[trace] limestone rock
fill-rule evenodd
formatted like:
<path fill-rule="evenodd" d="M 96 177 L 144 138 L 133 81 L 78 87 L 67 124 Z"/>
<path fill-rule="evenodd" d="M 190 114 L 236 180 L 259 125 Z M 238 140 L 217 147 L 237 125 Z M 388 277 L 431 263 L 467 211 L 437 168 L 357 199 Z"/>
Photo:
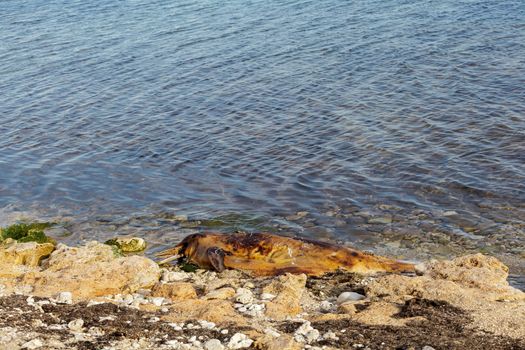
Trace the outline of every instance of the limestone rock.
<path fill-rule="evenodd" d="M 69 291 L 73 294 L 74 298 L 85 299 L 111 294 L 132 293 L 141 288 L 150 288 L 160 279 L 160 270 L 157 264 L 151 260 L 141 256 L 116 257 L 111 247 L 107 245 L 95 242 L 90 242 L 86 246 L 73 248 L 62 245 L 58 245 L 56 250 L 51 255 L 49 259 L 43 264 L 44 270 L 29 272 L 21 277 L 20 284 L 33 286 L 33 295 L 40 296 L 51 296 L 64 290 Z"/>
<path fill-rule="evenodd" d="M 163 319 L 171 322 L 177 322 L 186 321 L 190 319 L 204 320 L 213 322 L 217 324 L 228 324 L 245 325 L 246 319 L 237 313 L 230 302 L 223 300 L 212 300 L 192 299 L 190 300 L 185 300 L 177 301 L 172 304 L 168 313 L 162 317 Z"/>
<path fill-rule="evenodd" d="M 495 258 L 478 253 L 459 257 L 450 261 L 439 261 L 433 260 L 426 264 L 424 274 L 435 279 L 443 279 L 455 282 L 470 287 L 475 287 L 483 289 L 507 288 L 508 267 Z"/>
<path fill-rule="evenodd" d="M 303 345 L 295 341 L 291 335 L 283 334 L 278 337 L 273 337 L 272 335 L 266 334 L 265 336 L 258 338 L 255 344 L 254 344 L 257 349 L 264 350 L 299 350 L 303 349 Z"/>
<path fill-rule="evenodd" d="M 232 298 L 236 293 L 235 289 L 234 289 L 230 287 L 226 287 L 218 289 L 217 289 L 210 292 L 204 296 L 204 299 L 209 299 L 207 300 L 215 299 L 224 300 Z"/>
<path fill-rule="evenodd" d="M 152 291 L 152 296 L 168 298 L 174 300 L 193 299 L 197 298 L 197 294 L 194 287 L 191 283 L 183 282 L 177 282 L 175 283 L 157 283 L 154 287 Z"/>
<path fill-rule="evenodd" d="M 11 239 L 6 239 L 0 246 L 0 264 L 9 264 L 33 266 L 38 266 L 41 260 L 51 254 L 54 249 L 54 245 L 50 243 L 41 243 L 31 242 L 19 243 Z"/>
<path fill-rule="evenodd" d="M 304 292 L 307 278 L 305 274 L 296 275 L 290 274 L 286 274 L 275 279 L 267 286 L 263 288 L 263 293 L 272 294 L 276 296 L 272 301 L 266 304 L 266 316 L 278 320 L 282 320 L 289 316 L 294 316 L 302 311 L 300 300 Z"/>

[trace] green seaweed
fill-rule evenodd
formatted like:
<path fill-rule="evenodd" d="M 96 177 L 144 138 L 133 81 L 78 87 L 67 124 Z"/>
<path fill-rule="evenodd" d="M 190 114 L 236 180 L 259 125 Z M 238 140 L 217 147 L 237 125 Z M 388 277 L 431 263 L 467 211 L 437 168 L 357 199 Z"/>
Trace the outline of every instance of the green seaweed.
<path fill-rule="evenodd" d="M 20 223 L 14 224 L 4 228 L 0 228 L 0 241 L 10 238 L 19 242 L 28 242 L 45 243 L 49 243 L 56 244 L 55 240 L 45 235 L 44 230 L 54 225 L 54 223 L 45 222 L 25 223 Z"/>
<path fill-rule="evenodd" d="M 199 267 L 197 265 L 190 263 L 186 262 L 182 262 L 184 263 L 179 264 L 180 269 L 185 272 L 195 272 L 197 271 Z"/>

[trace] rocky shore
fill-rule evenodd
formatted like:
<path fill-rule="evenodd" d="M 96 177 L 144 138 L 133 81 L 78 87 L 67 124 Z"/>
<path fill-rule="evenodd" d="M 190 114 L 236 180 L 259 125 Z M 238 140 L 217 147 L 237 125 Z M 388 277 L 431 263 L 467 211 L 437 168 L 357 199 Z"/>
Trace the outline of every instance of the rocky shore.
<path fill-rule="evenodd" d="M 341 271 L 320 277 L 288 274 L 276 277 L 254 278 L 240 271 L 228 270 L 221 273 L 202 270 L 187 273 L 176 266 L 159 266 L 155 261 L 140 255 L 124 255 L 118 247 L 93 241 L 77 248 L 51 242 L 23 242 L 5 238 L 0 245 L 0 349 L 280 349 L 525 349 L 525 294 L 507 284 L 508 268 L 495 258 L 480 254 L 463 256 L 449 261 L 428 261 L 419 265 L 417 275 L 388 275 L 362 276 Z"/>

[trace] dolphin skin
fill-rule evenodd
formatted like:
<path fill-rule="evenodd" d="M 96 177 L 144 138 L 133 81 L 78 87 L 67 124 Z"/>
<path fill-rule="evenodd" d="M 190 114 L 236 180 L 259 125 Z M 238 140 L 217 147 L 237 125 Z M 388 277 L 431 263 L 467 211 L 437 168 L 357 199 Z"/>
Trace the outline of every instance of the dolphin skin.
<path fill-rule="evenodd" d="M 159 253 L 158 256 L 164 259 L 161 263 L 177 260 L 196 265 L 201 268 L 213 270 L 220 272 L 226 269 L 236 269 L 245 271 L 257 276 L 265 276 L 278 275 L 286 273 L 303 273 L 313 276 L 317 276 L 340 269 L 358 273 L 369 274 L 379 272 L 414 272 L 414 265 L 394 260 L 330 243 L 304 238 L 295 238 L 266 233 L 247 233 L 242 232 L 233 234 L 211 233 L 198 233 L 187 236 L 175 247 Z"/>

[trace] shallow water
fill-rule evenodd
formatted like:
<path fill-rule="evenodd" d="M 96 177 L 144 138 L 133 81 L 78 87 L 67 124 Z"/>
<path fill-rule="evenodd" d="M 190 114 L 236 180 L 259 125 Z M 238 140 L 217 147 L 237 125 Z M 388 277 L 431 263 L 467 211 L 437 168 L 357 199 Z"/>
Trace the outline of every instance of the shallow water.
<path fill-rule="evenodd" d="M 149 236 L 160 247 L 199 227 L 182 228 L 163 217 L 183 213 L 196 220 L 229 214 L 259 219 L 265 224 L 241 223 L 221 229 L 258 229 L 262 227 L 316 237 L 348 241 L 379 252 L 391 243 L 390 253 L 415 258 L 439 255 L 448 256 L 467 251 L 484 251 L 508 257 L 524 270 L 525 226 L 525 2 L 517 1 L 287 1 L 109 1 L 5 0 L 0 3 L 0 210 L 3 225 L 18 214 L 41 219 L 56 216 L 69 222 L 69 240 L 100 239 L 122 232 Z M 294 213 L 308 211 L 305 217 Z"/>

